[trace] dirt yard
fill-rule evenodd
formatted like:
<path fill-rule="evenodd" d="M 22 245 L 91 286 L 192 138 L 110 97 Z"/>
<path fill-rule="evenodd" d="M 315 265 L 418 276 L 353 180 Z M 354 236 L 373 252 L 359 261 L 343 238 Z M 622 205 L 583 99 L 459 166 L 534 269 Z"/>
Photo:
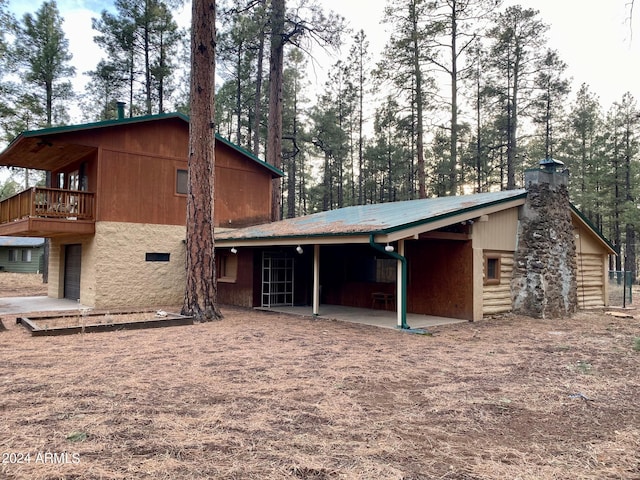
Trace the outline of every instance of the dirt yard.
<path fill-rule="evenodd" d="M 47 295 L 47 285 L 42 282 L 42 274 L 32 274 L 16 273 L 0 272 L 0 297 L 36 296 Z"/>
<path fill-rule="evenodd" d="M 386 329 L 228 308 L 222 321 L 192 326 L 33 338 L 9 316 L 2 318 L 8 330 L 0 333 L 0 412 L 0 479 L 440 479 L 640 479 L 640 320 L 614 318 L 597 311 L 561 321 L 537 320 L 507 316 L 481 322 L 433 328 L 433 336 L 419 336 Z"/>

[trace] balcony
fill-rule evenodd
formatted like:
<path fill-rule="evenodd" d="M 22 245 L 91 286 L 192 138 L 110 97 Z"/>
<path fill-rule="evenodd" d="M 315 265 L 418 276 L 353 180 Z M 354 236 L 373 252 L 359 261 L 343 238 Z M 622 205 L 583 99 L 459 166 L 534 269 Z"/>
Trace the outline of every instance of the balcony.
<path fill-rule="evenodd" d="M 91 234 L 95 233 L 95 194 L 88 192 L 53 188 L 33 187 L 0 202 L 0 235 L 5 236 L 54 237 L 65 235 L 72 235 Z"/>

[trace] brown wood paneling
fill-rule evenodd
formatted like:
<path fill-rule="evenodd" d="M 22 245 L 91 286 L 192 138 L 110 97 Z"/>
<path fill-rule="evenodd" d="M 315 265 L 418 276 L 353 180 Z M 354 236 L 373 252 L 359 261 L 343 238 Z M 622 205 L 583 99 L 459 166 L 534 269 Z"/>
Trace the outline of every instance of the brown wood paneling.
<path fill-rule="evenodd" d="M 161 224 L 182 225 L 186 218 L 186 196 L 176 194 L 176 169 L 188 169 L 186 153 L 188 140 L 188 127 L 184 124 L 155 130 L 142 125 L 132 129 L 136 135 L 126 132 L 119 142 L 105 140 L 101 151 L 98 220 Z M 222 143 L 216 142 L 215 226 L 238 227 L 269 221 L 271 194 L 271 175 L 268 170 Z M 137 136 L 149 135 L 147 151 L 141 149 L 147 147 Z M 184 135 L 176 135 L 174 130 L 181 130 Z"/>
<path fill-rule="evenodd" d="M 418 313 L 473 320 L 473 291 L 472 250 L 471 241 L 456 241 L 430 240 L 430 241 L 406 242 L 406 255 L 409 264 L 408 285 L 408 312 Z"/>
<path fill-rule="evenodd" d="M 239 227 L 268 222 L 270 218 L 271 190 L 271 173 L 254 161 L 242 156 L 237 152 L 224 144 L 216 142 L 215 222 L 216 226 L 233 227 Z"/>
<path fill-rule="evenodd" d="M 238 250 L 237 255 L 238 260 L 236 280 L 234 283 L 218 282 L 218 302 L 222 304 L 236 305 L 250 308 L 254 306 L 253 296 L 254 274 L 254 253 L 253 249 L 242 248 Z"/>
<path fill-rule="evenodd" d="M 63 188 L 57 181 L 58 173 L 68 174 L 83 167 L 87 178 L 87 191 L 96 192 L 96 221 L 109 221 L 177 225 L 184 225 L 186 218 L 186 196 L 176 193 L 175 177 L 177 169 L 187 169 L 189 125 L 181 118 L 164 118 L 137 123 L 114 124 L 102 127 L 47 135 L 45 144 L 30 144 L 30 148 L 44 150 L 57 148 L 61 153 L 52 168 L 53 186 Z M 269 221 L 271 197 L 271 172 L 252 159 L 221 142 L 216 142 L 215 226 L 240 227 Z"/>

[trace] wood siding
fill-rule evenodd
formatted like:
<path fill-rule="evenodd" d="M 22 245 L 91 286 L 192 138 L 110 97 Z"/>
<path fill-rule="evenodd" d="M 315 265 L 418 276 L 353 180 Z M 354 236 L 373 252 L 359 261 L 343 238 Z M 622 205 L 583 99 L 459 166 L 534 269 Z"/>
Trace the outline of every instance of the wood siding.
<path fill-rule="evenodd" d="M 484 255 L 490 255 L 494 254 L 500 257 L 500 283 L 491 285 L 484 284 L 482 292 L 483 300 L 483 315 L 490 315 L 508 312 L 512 310 L 511 285 L 510 287 L 514 261 L 514 254 L 510 252 L 497 252 L 485 251 Z M 483 268 L 483 278 L 487 275 Z"/>
<path fill-rule="evenodd" d="M 583 253 L 577 255 L 577 264 L 578 274 L 577 278 L 578 292 L 578 304 L 579 308 L 599 307 L 605 306 L 605 291 L 606 287 L 605 270 L 605 256 L 601 254 Z"/>
<path fill-rule="evenodd" d="M 431 241 L 406 242 L 406 257 L 409 263 L 407 312 L 473 320 L 473 269 L 471 241 L 461 241 L 429 240 Z"/>
<path fill-rule="evenodd" d="M 258 306 L 254 302 L 253 296 L 254 288 L 254 252 L 252 249 L 240 248 L 237 253 L 237 262 L 236 279 L 232 282 L 217 281 L 217 295 L 218 303 L 247 307 Z M 226 248 L 225 252 L 230 252 Z M 218 249 L 216 249 L 216 254 L 218 253 Z"/>
<path fill-rule="evenodd" d="M 59 142 L 94 148 L 89 154 L 52 172 L 52 186 L 66 188 L 58 182 L 59 175 L 82 170 L 86 179 L 85 189 L 90 192 L 96 192 L 96 221 L 143 223 L 150 224 L 184 225 L 186 220 L 186 195 L 176 193 L 176 180 L 177 170 L 187 168 L 189 126 L 183 120 L 177 118 L 110 126 L 103 128 L 62 133 L 50 137 L 53 143 Z M 269 221 L 271 196 L 272 174 L 268 169 L 222 142 L 216 142 L 215 226 L 240 227 Z"/>
<path fill-rule="evenodd" d="M 216 142 L 215 221 L 216 226 L 239 228 L 245 226 L 269 222 L 271 213 L 271 203 L 272 177 L 270 171 L 261 167 L 254 161 L 248 158 L 240 156 L 236 151 L 221 142 Z"/>
<path fill-rule="evenodd" d="M 518 216 L 518 208 L 516 207 L 488 215 L 485 220 L 481 219 L 475 222 L 472 227 L 473 247 L 479 249 L 488 249 L 506 251 L 515 251 L 517 238 Z"/>

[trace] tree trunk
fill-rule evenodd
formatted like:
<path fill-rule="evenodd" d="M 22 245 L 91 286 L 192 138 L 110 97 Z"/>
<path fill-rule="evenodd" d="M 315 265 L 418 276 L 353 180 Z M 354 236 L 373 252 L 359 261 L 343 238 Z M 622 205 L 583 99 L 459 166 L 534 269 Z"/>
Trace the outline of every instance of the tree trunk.
<path fill-rule="evenodd" d="M 517 149 L 517 123 L 518 117 L 517 113 L 519 70 L 519 63 L 517 60 L 515 63 L 513 75 L 513 85 L 511 98 L 508 99 L 510 107 L 508 110 L 509 119 L 507 135 L 508 136 L 507 147 L 507 190 L 512 190 L 516 188 L 515 174 Z"/>
<path fill-rule="evenodd" d="M 452 13 L 451 14 L 451 108 L 451 116 L 450 157 L 449 182 L 449 195 L 456 195 L 457 187 L 457 154 L 458 132 L 457 109 L 457 97 L 458 89 L 457 82 L 458 78 L 457 53 L 457 2 L 454 0 L 451 4 Z"/>
<path fill-rule="evenodd" d="M 217 290 L 214 245 L 214 224 L 215 146 L 214 126 L 215 48 L 216 44 L 215 31 L 215 0 L 194 0 L 192 8 L 190 107 L 191 112 L 188 162 L 189 182 L 187 201 L 186 256 L 186 287 L 182 314 L 192 316 L 198 321 L 211 321 L 222 317 L 217 305 Z"/>
<path fill-rule="evenodd" d="M 260 149 L 260 134 L 262 102 L 263 59 L 264 55 L 265 34 L 263 27 L 260 33 L 259 44 L 257 55 L 256 80 L 254 107 L 254 119 L 253 134 L 254 136 L 252 150 L 254 154 L 259 157 Z"/>
<path fill-rule="evenodd" d="M 413 37 L 412 41 L 413 51 L 414 70 L 416 82 L 416 111 L 417 117 L 416 134 L 417 162 L 418 192 L 419 198 L 426 198 L 426 181 L 424 151 L 423 107 L 422 74 L 420 63 L 419 52 L 417 14 L 415 6 L 415 2 L 412 2 L 412 33 Z"/>
<path fill-rule="evenodd" d="M 284 37 L 285 0 L 272 0 L 271 29 L 269 96 L 269 110 L 267 140 L 267 162 L 277 168 L 281 168 L 282 160 L 282 111 L 283 99 L 282 95 L 284 50 Z M 276 221 L 281 219 L 281 199 L 282 181 L 279 177 L 273 180 L 272 197 L 272 211 L 271 220 Z"/>

